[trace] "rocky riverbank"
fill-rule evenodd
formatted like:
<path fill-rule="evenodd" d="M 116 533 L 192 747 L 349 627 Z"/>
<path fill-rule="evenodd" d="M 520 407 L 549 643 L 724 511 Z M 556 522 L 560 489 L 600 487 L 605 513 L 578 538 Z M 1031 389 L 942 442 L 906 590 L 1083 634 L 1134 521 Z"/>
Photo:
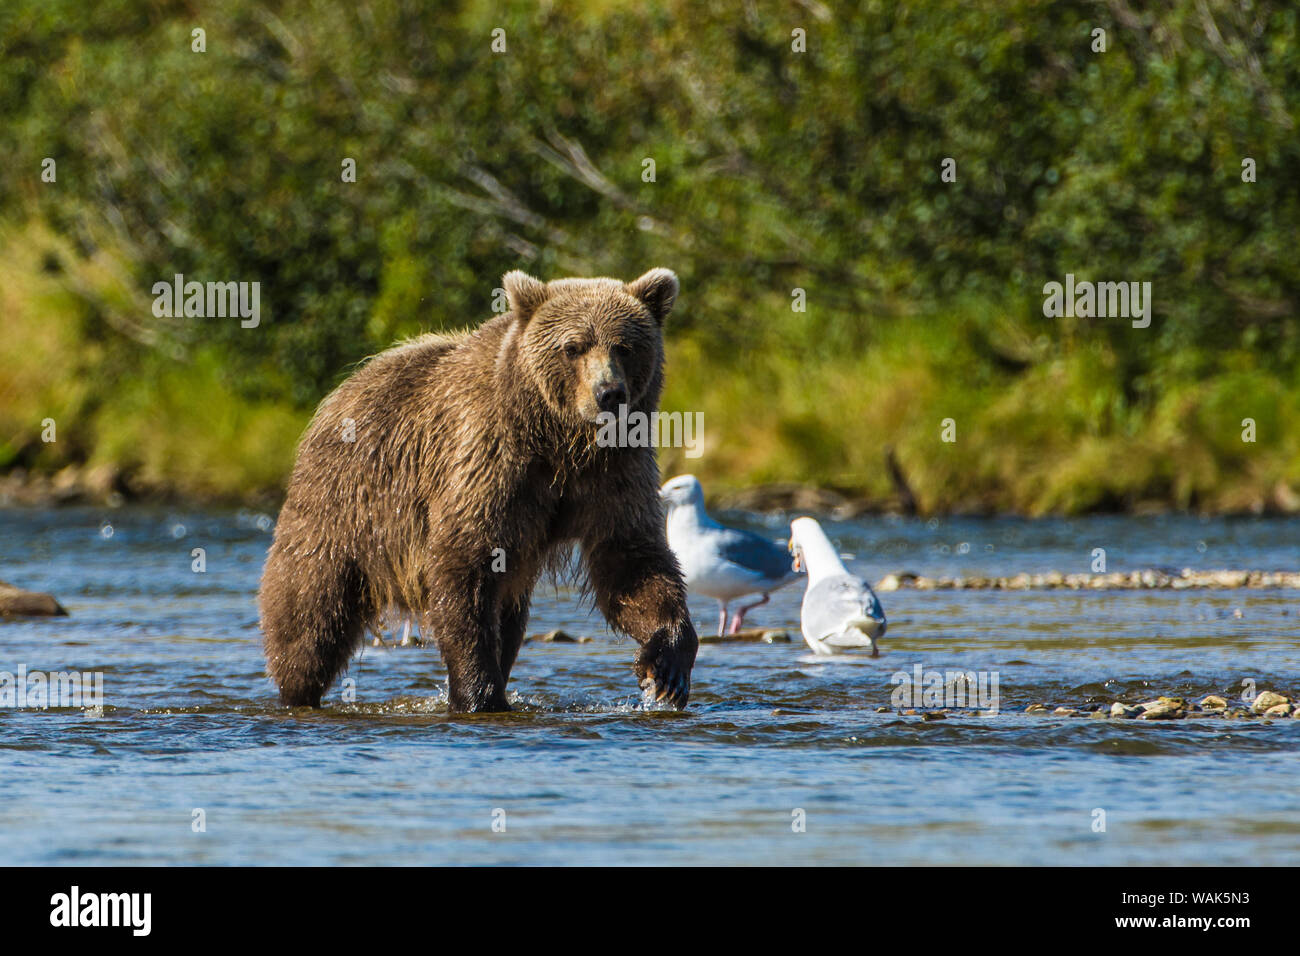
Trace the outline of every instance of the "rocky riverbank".
<path fill-rule="evenodd" d="M 895 472 L 893 494 L 865 496 L 851 489 L 837 489 L 793 482 L 777 482 L 720 492 L 710 496 L 710 505 L 718 509 L 731 509 L 770 513 L 807 513 L 845 521 L 873 514 L 981 516 L 1022 514 L 992 497 L 958 499 L 938 508 L 931 504 L 924 507 L 888 458 L 885 469 Z M 1247 516 L 1300 514 L 1300 494 L 1285 482 L 1278 482 L 1230 507 L 1204 509 L 1204 513 Z M 1173 513 L 1181 510 L 1170 501 L 1147 498 L 1128 501 L 1111 501 L 1109 507 L 1089 510 L 1138 515 L 1153 515 Z"/>
<path fill-rule="evenodd" d="M 1199 718 L 1214 719 L 1271 721 L 1281 719 L 1300 719 L 1300 709 L 1291 698 L 1271 691 L 1265 691 L 1236 706 L 1223 696 L 1207 695 L 1199 701 L 1190 701 L 1182 697 L 1164 696 L 1138 703 L 1093 701 L 1080 706 L 1058 705 L 1037 701 L 1025 707 L 1023 713 L 1046 717 L 1124 720 L 1170 721 Z M 973 711 L 963 708 L 904 708 L 896 711 L 902 716 L 918 716 L 925 720 L 941 720 L 953 717 L 973 715 L 987 717 L 1006 712 L 994 709 Z M 878 713 L 891 713 L 895 708 L 882 706 L 876 708 Z"/>
<path fill-rule="evenodd" d="M 198 488 L 189 488 L 149 481 L 135 474 L 130 474 L 112 465 L 87 467 L 68 465 L 51 474 L 16 467 L 0 475 L 0 507 L 38 508 L 81 505 L 93 505 L 115 508 L 131 502 L 162 503 L 186 503 L 200 505 L 245 505 L 266 508 L 277 507 L 282 497 L 281 490 L 252 490 L 240 496 L 210 493 Z"/>
<path fill-rule="evenodd" d="M 1208 695 L 1195 703 L 1180 697 L 1164 696 L 1132 705 L 1119 701 L 1110 702 L 1109 708 L 1103 704 L 1093 704 L 1085 709 L 1058 706 L 1054 708 L 1044 703 L 1033 703 L 1026 708 L 1025 713 L 1071 717 L 1155 720 L 1177 720 L 1195 717 L 1234 719 L 1265 718 L 1273 719 L 1282 718 L 1300 719 L 1300 709 L 1286 696 L 1270 691 L 1265 691 L 1244 702 L 1245 706 L 1234 706 L 1224 696 Z"/>
<path fill-rule="evenodd" d="M 1245 589 L 1300 589 L 1300 572 L 1245 570 L 1218 570 L 1198 571 L 1186 568 L 1181 570 L 1151 569 L 1095 574 L 1082 573 L 1066 574 L 1055 572 L 997 577 L 974 576 L 928 577 L 905 572 L 886 575 L 875 586 L 877 591 L 889 592 L 907 589 L 922 590 L 1126 590 L 1161 589 L 1182 590 L 1199 589 L 1222 590 Z"/>
<path fill-rule="evenodd" d="M 282 499 L 282 481 L 235 495 L 213 493 L 210 489 L 146 478 L 139 473 L 110 464 L 90 465 L 68 464 L 52 472 L 15 467 L 0 475 L 0 507 L 47 507 L 82 504 L 116 507 L 129 502 L 186 502 L 196 504 L 241 504 L 272 508 Z M 805 513 L 844 521 L 867 515 L 912 515 L 920 513 L 914 496 L 900 477 L 894 494 L 871 497 L 853 491 L 793 482 L 764 484 L 722 492 L 710 498 L 712 507 L 768 513 Z M 1300 496 L 1281 483 L 1271 493 L 1258 498 L 1246 508 L 1207 513 L 1254 515 L 1283 515 L 1300 513 Z M 924 514 L 987 516 L 1016 514 L 991 501 L 968 501 L 943 508 L 924 510 Z M 1110 509 L 1113 513 L 1162 514 L 1177 510 L 1167 502 L 1144 500 Z"/>

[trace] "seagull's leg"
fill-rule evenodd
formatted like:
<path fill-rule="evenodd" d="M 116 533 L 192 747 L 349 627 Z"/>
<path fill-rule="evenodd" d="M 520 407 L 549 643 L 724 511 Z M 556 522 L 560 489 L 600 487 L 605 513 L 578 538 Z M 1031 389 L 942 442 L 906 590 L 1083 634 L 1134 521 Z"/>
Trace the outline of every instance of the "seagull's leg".
<path fill-rule="evenodd" d="M 374 636 L 372 646 L 379 647 L 385 647 L 389 646 L 386 639 L 386 635 L 391 623 L 390 616 L 390 612 L 386 611 L 376 619 L 372 632 Z"/>
<path fill-rule="evenodd" d="M 721 637 L 725 635 L 726 631 L 727 616 L 728 616 L 727 606 L 725 602 L 720 601 L 720 618 L 718 636 Z"/>
<path fill-rule="evenodd" d="M 760 600 L 749 605 L 742 606 L 736 613 L 732 622 L 731 633 L 735 634 L 739 632 L 745 613 L 750 610 L 768 602 L 770 598 L 768 594 L 764 594 Z"/>

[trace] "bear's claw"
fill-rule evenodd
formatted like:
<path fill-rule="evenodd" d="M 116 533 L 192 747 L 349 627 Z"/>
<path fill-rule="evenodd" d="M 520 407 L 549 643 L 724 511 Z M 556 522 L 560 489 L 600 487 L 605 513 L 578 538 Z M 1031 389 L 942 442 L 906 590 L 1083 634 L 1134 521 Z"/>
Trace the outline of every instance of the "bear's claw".
<path fill-rule="evenodd" d="M 643 649 L 637 662 L 636 670 L 640 678 L 639 685 L 648 703 L 664 701 L 678 710 L 686 708 L 690 693 L 690 677 L 695 653 L 684 653 L 680 647 L 668 641 L 652 641 L 651 646 Z"/>
<path fill-rule="evenodd" d="M 640 681 L 640 686 L 647 702 L 658 702 L 665 701 L 677 709 L 684 709 L 689 699 L 690 680 L 688 676 L 674 669 L 670 669 L 666 679 L 661 682 L 654 675 L 652 671 Z"/>

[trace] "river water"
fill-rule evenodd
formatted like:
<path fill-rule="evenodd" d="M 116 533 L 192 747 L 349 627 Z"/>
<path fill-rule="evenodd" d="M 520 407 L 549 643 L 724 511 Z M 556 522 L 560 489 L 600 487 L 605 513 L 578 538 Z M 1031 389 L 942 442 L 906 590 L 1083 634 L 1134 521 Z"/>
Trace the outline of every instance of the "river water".
<path fill-rule="evenodd" d="M 0 864 L 700 864 L 1300 864 L 1300 720 L 1119 720 L 1025 714 L 1030 703 L 1076 707 L 1216 692 L 1239 704 L 1244 689 L 1300 693 L 1300 593 L 1293 591 L 899 591 L 880 595 L 890 622 L 879 659 L 815 660 L 798 636 L 799 583 L 749 615 L 754 626 L 792 627 L 795 643 L 706 644 L 701 648 L 688 712 L 642 710 L 630 666 L 633 645 L 612 635 L 567 587 L 538 586 L 530 633 L 559 628 L 594 639 L 586 644 L 528 643 L 511 677 L 514 714 L 457 718 L 446 713 L 443 671 L 435 648 L 365 648 L 349 670 L 356 701 L 344 703 L 336 686 L 321 712 L 283 710 L 264 672 L 254 601 L 273 516 L 248 512 L 128 508 L 0 511 L 0 579 L 59 596 L 70 617 L 0 623 L 0 670 L 101 672 L 103 708 L 0 709 Z M 1203 519 L 1181 516 L 1066 520 L 869 518 L 824 524 L 854 569 L 873 582 L 896 570 L 935 576 L 1089 571 L 1100 547 L 1111 571 L 1151 567 L 1297 569 L 1300 522 L 1293 519 Z M 957 710 L 941 721 L 879 711 L 918 664 L 926 671 L 972 671 L 998 680 L 997 713 Z M 783 539 L 788 517 L 732 513 L 722 518 Z M 716 604 L 692 597 L 700 632 L 716 631 Z M 193 570 L 195 548 L 204 549 L 206 571 Z"/>

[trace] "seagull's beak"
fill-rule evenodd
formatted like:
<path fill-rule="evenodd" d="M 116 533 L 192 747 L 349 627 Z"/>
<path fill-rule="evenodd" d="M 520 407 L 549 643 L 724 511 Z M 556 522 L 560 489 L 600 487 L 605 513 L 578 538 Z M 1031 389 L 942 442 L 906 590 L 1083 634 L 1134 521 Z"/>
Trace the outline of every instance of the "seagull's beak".
<path fill-rule="evenodd" d="M 792 569 L 796 572 L 801 572 L 803 569 L 801 552 L 796 546 L 792 540 L 787 547 L 792 557 Z"/>

